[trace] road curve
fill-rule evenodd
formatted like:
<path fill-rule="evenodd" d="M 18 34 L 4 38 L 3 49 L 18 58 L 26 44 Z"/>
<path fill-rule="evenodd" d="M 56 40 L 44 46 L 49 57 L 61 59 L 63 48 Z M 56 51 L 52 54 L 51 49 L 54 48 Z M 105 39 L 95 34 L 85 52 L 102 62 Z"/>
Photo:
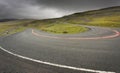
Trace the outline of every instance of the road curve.
<path fill-rule="evenodd" d="M 119 73 L 120 71 L 119 66 L 120 68 L 120 52 L 119 54 L 120 48 L 120 44 L 119 46 L 120 40 L 120 29 L 113 29 L 98 27 L 88 27 L 92 29 L 91 30 L 87 32 L 78 34 L 70 35 L 72 34 L 63 35 L 46 33 L 41 31 L 29 29 L 23 32 L 12 35 L 7 37 L 1 38 L 0 39 L 0 46 L 1 46 L 5 49 L 13 53 L 41 61 L 48 62 L 56 64 L 62 65 L 79 68 L 83 68 L 93 70 L 102 71 L 106 71 Z M 63 68 L 59 68 L 53 67 L 52 70 L 57 72 L 64 73 L 68 72 L 73 73 L 84 73 L 84 70 L 82 71 L 71 70 L 67 69 L 67 70 Z M 51 69 L 51 65 L 50 67 L 46 65 L 47 66 L 43 66 L 48 68 L 46 69 L 49 70 Z M 77 38 L 79 39 L 74 39 Z M 87 73 L 87 71 L 85 72 L 86 73 Z M 48 37 L 45 37 L 46 36 Z M 91 39 L 88 39 L 89 38 Z"/>

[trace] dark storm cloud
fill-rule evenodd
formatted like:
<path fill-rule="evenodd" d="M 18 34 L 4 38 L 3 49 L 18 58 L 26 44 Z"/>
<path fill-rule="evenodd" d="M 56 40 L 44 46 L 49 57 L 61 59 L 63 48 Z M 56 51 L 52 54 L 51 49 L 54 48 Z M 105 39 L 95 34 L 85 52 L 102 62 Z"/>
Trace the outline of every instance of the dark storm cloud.
<path fill-rule="evenodd" d="M 96 9 L 107 7 L 116 6 L 120 5 L 120 0 L 0 0 L 0 18 L 29 18 L 40 19 L 47 18 L 58 17 L 68 14 L 76 12 L 91 10 Z"/>
<path fill-rule="evenodd" d="M 56 8 L 62 9 L 65 10 L 63 9 L 72 10 L 83 10 L 86 9 L 84 10 L 95 8 L 102 8 L 100 7 L 104 8 L 102 7 L 107 7 L 111 6 L 120 5 L 120 0 L 36 0 L 38 4 L 40 4 L 51 7 Z"/>

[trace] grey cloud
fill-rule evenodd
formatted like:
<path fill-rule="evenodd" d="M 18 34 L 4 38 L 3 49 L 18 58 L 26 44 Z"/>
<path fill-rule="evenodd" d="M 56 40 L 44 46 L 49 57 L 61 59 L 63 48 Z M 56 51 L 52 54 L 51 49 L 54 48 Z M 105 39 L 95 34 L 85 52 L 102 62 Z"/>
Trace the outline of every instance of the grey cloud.
<path fill-rule="evenodd" d="M 77 11 L 84 11 L 94 9 L 107 7 L 111 6 L 115 6 L 120 5 L 120 1 L 118 0 L 37 0 L 35 1 L 39 4 L 44 4 L 42 5 L 47 6 L 60 9 L 63 10 L 70 11 L 74 11 L 72 12 Z"/>
<path fill-rule="evenodd" d="M 0 18 L 29 18 L 40 19 L 49 18 L 60 17 L 64 15 L 69 14 L 76 12 L 91 10 L 96 9 L 112 6 L 116 6 L 120 5 L 120 1 L 118 0 L 0 0 Z"/>

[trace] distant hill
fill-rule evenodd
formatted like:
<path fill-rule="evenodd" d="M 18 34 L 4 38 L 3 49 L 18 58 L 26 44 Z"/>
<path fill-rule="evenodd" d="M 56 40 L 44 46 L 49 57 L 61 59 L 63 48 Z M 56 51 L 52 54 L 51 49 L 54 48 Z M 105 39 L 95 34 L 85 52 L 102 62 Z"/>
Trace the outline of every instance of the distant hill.
<path fill-rule="evenodd" d="M 105 8 L 101 9 L 88 11 L 84 12 L 74 13 L 75 14 L 65 16 L 61 18 L 50 19 L 40 20 L 35 21 L 31 24 L 38 26 L 36 25 L 41 25 L 45 24 L 43 25 L 47 24 L 45 25 L 60 24 L 68 23 L 73 24 L 78 24 L 87 25 L 98 26 L 113 27 L 120 27 L 120 6 L 116 6 L 114 7 Z"/>
<path fill-rule="evenodd" d="M 111 7 L 102 9 L 89 11 L 85 12 L 77 13 L 67 16 L 62 17 L 60 20 L 71 23 L 78 24 L 94 25 L 99 26 L 110 26 L 115 27 L 120 26 L 120 6 L 116 6 L 118 7 Z"/>
<path fill-rule="evenodd" d="M 67 23 L 72 24 L 79 24 L 84 25 L 97 26 L 112 27 L 120 27 L 120 6 L 116 6 L 114 7 L 110 7 L 101 9 L 88 11 L 84 12 L 80 12 L 69 15 L 59 18 L 50 19 L 38 20 L 30 20 L 30 23 L 27 22 L 27 25 L 25 22 L 24 25 L 25 26 L 37 27 L 41 26 L 39 27 L 44 26 L 48 26 L 58 24 L 63 24 Z M 23 21 L 25 21 L 24 19 Z"/>
<path fill-rule="evenodd" d="M 117 7 L 102 8 L 104 9 L 93 10 L 84 12 L 80 12 L 65 16 L 60 18 L 48 19 L 41 20 L 23 19 L 1 19 L 0 22 L 0 33 L 2 33 L 6 31 L 7 29 L 7 31 L 14 28 L 16 30 L 9 32 L 11 33 L 9 34 L 14 33 L 20 32 L 28 28 L 34 28 L 42 30 L 47 32 L 58 33 L 74 33 L 83 32 L 89 29 L 86 28 L 81 26 L 80 27 L 76 26 L 74 26 L 75 24 L 80 25 L 98 26 L 105 27 L 120 27 L 120 6 L 115 6 Z"/>
<path fill-rule="evenodd" d="M 16 19 L 0 19 L 0 22 L 4 22 L 11 21 L 18 20 Z"/>

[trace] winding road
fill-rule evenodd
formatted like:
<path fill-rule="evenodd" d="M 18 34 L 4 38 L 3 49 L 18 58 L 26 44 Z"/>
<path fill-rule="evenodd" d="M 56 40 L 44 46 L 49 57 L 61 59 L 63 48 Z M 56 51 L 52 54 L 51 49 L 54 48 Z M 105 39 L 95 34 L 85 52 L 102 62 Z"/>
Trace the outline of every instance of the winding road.
<path fill-rule="evenodd" d="M 21 68 L 21 70 L 27 70 L 30 66 L 31 68 L 29 69 L 34 69 L 35 72 L 30 72 L 33 73 L 120 73 L 120 29 L 118 28 L 109 28 L 90 26 L 85 26 L 91 29 L 90 30 L 86 32 L 78 34 L 65 34 L 67 35 L 59 34 L 52 34 L 37 30 L 33 29 L 27 29 L 26 31 L 14 34 L 9 36 L 3 37 L 0 38 L 0 44 L 1 48 L 0 53 L 5 53 L 0 55 L 4 56 L 2 58 L 5 56 L 6 57 L 8 58 L 9 56 L 15 58 L 12 58 L 12 62 L 16 61 L 23 62 L 19 64 L 17 64 L 17 62 L 15 67 L 18 69 Z M 9 55 L 6 56 L 6 53 L 11 55 L 7 56 Z M 0 64 L 0 68 L 1 70 L 1 66 Z M 23 73 L 25 72 L 23 71 L 22 71 Z M 22 66 L 24 65 L 25 67 Z"/>

